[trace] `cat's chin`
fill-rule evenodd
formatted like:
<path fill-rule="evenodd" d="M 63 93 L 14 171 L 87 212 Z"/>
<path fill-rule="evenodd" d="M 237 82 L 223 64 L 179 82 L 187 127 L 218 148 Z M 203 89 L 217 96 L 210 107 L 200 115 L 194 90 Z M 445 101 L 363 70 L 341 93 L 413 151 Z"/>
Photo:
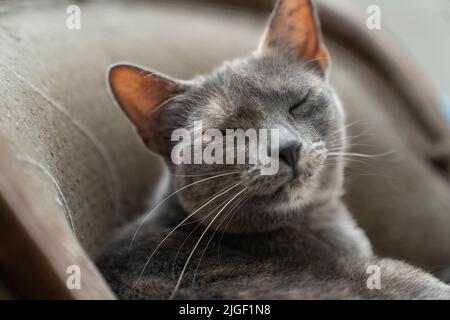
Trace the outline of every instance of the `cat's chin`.
<path fill-rule="evenodd" d="M 262 211 L 270 211 L 277 215 L 283 215 L 286 211 L 292 212 L 300 209 L 308 205 L 312 201 L 312 197 L 314 193 L 312 185 L 314 185 L 309 181 L 306 182 L 299 179 L 295 180 L 291 180 L 283 184 L 271 192 L 265 190 L 264 194 L 260 193 L 252 196 L 252 203 Z"/>
<path fill-rule="evenodd" d="M 309 173 L 305 172 L 303 173 L 294 175 L 292 174 L 275 177 L 259 185 L 256 180 L 253 187 L 255 191 L 255 198 L 271 199 L 272 201 L 278 199 L 284 201 L 288 200 L 290 194 L 294 193 L 298 196 L 302 197 L 301 196 L 309 187 L 314 185 L 315 177 Z"/>

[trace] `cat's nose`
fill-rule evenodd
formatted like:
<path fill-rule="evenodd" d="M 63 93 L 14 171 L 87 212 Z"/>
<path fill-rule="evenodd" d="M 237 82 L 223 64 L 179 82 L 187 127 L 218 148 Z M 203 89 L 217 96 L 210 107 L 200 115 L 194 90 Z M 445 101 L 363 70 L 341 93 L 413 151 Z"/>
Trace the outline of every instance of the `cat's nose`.
<path fill-rule="evenodd" d="M 280 159 L 290 166 L 295 171 L 300 157 L 302 146 L 303 145 L 299 142 L 293 142 L 280 149 Z"/>

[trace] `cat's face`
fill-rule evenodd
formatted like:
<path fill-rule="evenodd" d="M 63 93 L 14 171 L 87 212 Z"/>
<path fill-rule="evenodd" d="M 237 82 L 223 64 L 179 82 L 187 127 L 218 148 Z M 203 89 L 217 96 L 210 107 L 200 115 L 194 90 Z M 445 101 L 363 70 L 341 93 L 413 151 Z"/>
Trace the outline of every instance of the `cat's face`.
<path fill-rule="evenodd" d="M 342 163 L 334 156 L 329 159 L 329 151 L 334 155 L 340 153 L 344 143 L 343 112 L 333 90 L 326 80 L 328 58 L 321 42 L 313 7 L 309 1 L 295 0 L 285 0 L 278 4 L 260 49 L 251 56 L 225 64 L 210 75 L 187 82 L 176 81 L 160 75 L 129 66 L 114 67 L 110 74 L 112 89 L 119 103 L 136 126 L 142 138 L 150 148 L 163 156 L 172 173 L 172 180 L 181 203 L 194 220 L 198 220 L 205 224 L 235 232 L 268 230 L 288 223 L 292 217 L 334 195 L 341 183 Z M 245 131 L 253 128 L 257 139 L 267 132 L 268 145 L 263 148 L 276 168 L 269 174 L 263 174 L 261 161 L 251 162 L 249 157 L 252 153 L 249 139 L 243 145 L 227 143 L 226 135 L 237 129 Z M 193 161 L 197 154 L 203 155 L 205 151 L 217 137 L 207 136 L 207 132 L 224 136 L 221 145 L 223 163 L 207 161 Z M 192 139 L 189 143 L 183 142 L 184 154 L 189 154 L 190 161 L 181 163 L 174 161 L 174 150 L 179 141 L 172 141 L 174 132 L 180 129 L 187 129 Z M 240 148 L 244 151 L 244 161 L 238 161 L 238 152 Z M 200 135 L 200 144 L 195 145 L 195 136 Z M 302 27 L 297 30 L 291 26 L 295 23 Z M 212 155 L 216 156 L 219 149 L 215 149 Z"/>

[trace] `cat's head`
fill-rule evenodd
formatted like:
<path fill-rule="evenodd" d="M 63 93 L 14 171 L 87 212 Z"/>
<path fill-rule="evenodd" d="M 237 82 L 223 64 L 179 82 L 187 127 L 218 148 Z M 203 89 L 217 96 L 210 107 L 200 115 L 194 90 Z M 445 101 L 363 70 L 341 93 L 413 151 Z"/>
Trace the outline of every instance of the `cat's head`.
<path fill-rule="evenodd" d="M 344 146 L 343 110 L 327 80 L 329 57 L 322 41 L 320 27 L 314 5 L 308 0 L 283 0 L 278 2 L 259 48 L 250 56 L 226 63 L 211 74 L 188 81 L 177 80 L 156 72 L 129 65 L 117 65 L 110 68 L 109 78 L 111 89 L 118 103 L 135 126 L 144 143 L 153 151 L 161 155 L 169 166 L 173 183 L 181 203 L 194 220 L 233 232 L 246 232 L 268 230 L 287 224 L 294 217 L 302 214 L 311 207 L 340 196 L 342 164 L 338 154 Z M 239 144 L 229 144 L 225 134 L 232 134 L 231 129 L 255 130 L 258 141 L 267 129 L 268 144 L 265 149 L 277 171 L 262 175 L 262 168 L 267 168 L 268 163 L 263 164 L 258 160 L 250 164 L 250 158 L 258 149 L 251 149 L 249 139 L 243 147 L 245 161 L 238 161 Z M 180 163 L 178 155 L 186 156 L 190 163 Z M 181 138 L 183 132 L 189 132 L 190 143 Z M 217 161 L 211 163 L 211 155 L 214 160 L 222 158 L 224 163 Z"/>

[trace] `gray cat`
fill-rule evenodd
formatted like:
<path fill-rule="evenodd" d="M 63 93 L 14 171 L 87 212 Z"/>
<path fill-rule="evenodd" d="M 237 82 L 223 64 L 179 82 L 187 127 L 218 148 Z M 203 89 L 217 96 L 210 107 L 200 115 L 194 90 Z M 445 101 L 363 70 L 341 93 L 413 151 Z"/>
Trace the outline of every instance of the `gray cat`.
<path fill-rule="evenodd" d="M 450 288 L 429 274 L 399 261 L 378 258 L 373 255 L 370 244 L 364 233 L 355 223 L 342 201 L 344 160 L 346 141 L 344 112 L 335 93 L 327 81 L 329 56 L 322 42 L 320 28 L 314 4 L 307 0 L 283 0 L 278 2 L 260 46 L 255 53 L 242 59 L 226 63 L 211 74 L 188 81 L 181 81 L 131 65 L 117 65 L 111 68 L 109 75 L 110 86 L 118 103 L 134 125 L 146 145 L 164 159 L 169 169 L 174 190 L 152 213 L 121 230 L 108 246 L 97 264 L 118 297 L 125 299 L 279 299 L 450 299 Z M 192 128 L 195 121 L 202 121 L 203 129 L 215 128 L 223 132 L 231 128 L 276 128 L 279 132 L 279 172 L 275 175 L 261 175 L 260 167 L 248 164 L 175 165 L 170 154 L 176 142 L 171 141 L 171 133 L 178 128 Z"/>

